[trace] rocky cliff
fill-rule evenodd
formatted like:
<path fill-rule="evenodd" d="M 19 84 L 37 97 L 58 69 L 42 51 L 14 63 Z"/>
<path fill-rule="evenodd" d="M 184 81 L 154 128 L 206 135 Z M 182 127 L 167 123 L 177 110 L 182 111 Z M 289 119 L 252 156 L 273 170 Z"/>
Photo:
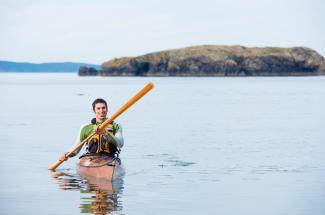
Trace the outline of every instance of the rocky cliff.
<path fill-rule="evenodd" d="M 206 45 L 163 51 L 136 57 L 131 57 L 117 58 L 103 63 L 100 70 L 85 67 L 79 69 L 79 75 L 124 76 L 291 76 L 314 75 L 325 75 L 325 59 L 315 51 L 311 49 L 302 47 L 286 48 L 277 48 L 273 47 L 259 48 L 249 48 L 241 46 L 226 46 Z"/>

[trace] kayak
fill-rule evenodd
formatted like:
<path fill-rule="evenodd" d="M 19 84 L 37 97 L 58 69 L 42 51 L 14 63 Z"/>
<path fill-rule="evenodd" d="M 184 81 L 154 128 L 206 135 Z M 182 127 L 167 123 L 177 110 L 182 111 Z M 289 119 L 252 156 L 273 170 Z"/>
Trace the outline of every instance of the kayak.
<path fill-rule="evenodd" d="M 119 158 L 102 155 L 92 155 L 90 156 L 85 156 L 81 157 L 77 165 L 77 170 L 80 175 L 88 178 L 91 177 L 112 181 L 116 179 L 121 179 L 125 174 L 125 169 Z"/>

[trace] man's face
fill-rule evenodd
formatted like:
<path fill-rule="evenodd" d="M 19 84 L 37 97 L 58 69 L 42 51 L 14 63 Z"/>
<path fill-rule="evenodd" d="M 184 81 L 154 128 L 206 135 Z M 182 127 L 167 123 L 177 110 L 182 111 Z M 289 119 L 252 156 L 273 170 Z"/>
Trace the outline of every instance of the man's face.
<path fill-rule="evenodd" d="M 96 116 L 96 118 L 102 120 L 106 118 L 107 112 L 107 108 L 105 104 L 103 103 L 98 103 L 96 104 L 95 105 L 94 112 Z"/>

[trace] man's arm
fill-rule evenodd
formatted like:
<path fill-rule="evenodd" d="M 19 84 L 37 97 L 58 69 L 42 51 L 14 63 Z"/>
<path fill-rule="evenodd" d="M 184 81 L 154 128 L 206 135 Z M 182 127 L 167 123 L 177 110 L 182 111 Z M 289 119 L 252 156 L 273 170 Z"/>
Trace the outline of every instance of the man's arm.
<path fill-rule="evenodd" d="M 111 135 L 109 132 L 108 139 L 109 137 L 109 142 L 113 143 L 114 144 L 119 148 L 122 148 L 124 144 L 123 133 L 122 126 L 116 123 L 114 123 L 114 128 L 115 126 L 116 131 L 115 135 Z"/>
<path fill-rule="evenodd" d="M 85 124 L 80 127 L 78 135 L 75 141 L 75 144 L 73 145 L 76 145 L 83 141 L 87 136 L 86 135 L 86 128 L 87 124 Z M 82 147 L 82 146 L 78 148 L 75 152 L 70 155 L 70 157 L 74 157 L 75 156 L 81 151 Z"/>

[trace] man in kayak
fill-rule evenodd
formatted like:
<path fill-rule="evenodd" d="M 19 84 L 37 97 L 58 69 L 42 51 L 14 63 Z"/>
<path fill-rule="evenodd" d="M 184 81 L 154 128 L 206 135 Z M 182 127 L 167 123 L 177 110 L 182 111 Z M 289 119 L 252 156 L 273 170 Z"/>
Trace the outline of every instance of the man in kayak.
<path fill-rule="evenodd" d="M 85 146 L 87 146 L 85 155 L 106 155 L 114 157 L 120 152 L 120 148 L 122 148 L 124 144 L 121 125 L 120 125 L 115 122 L 113 122 L 106 127 L 105 129 L 99 130 L 99 126 L 107 119 L 107 104 L 104 99 L 98 98 L 92 103 L 92 107 L 96 117 L 91 120 L 91 124 L 87 124 L 82 127 L 78 138 L 77 139 L 77 144 L 87 138 L 89 135 L 94 134 L 92 138 L 86 142 Z M 67 156 L 68 152 L 67 152 L 60 156 L 59 160 L 67 160 L 68 158 Z M 70 157 L 73 157 L 79 153 L 82 147 L 81 147 L 73 153 Z"/>

